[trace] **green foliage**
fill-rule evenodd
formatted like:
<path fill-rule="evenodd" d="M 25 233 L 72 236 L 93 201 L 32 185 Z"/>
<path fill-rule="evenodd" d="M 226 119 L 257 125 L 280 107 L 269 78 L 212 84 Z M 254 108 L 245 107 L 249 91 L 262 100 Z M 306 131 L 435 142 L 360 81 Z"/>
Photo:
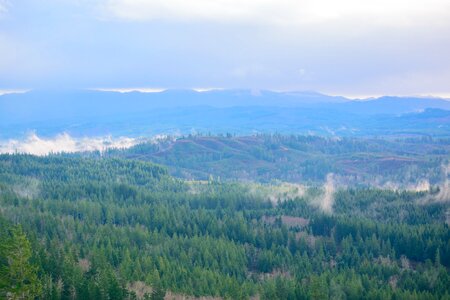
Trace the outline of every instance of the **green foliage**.
<path fill-rule="evenodd" d="M 329 172 L 336 174 L 352 186 L 366 186 L 372 184 L 384 184 L 395 183 L 403 185 L 414 184 L 426 178 L 432 183 L 440 182 L 444 174 L 441 166 L 449 164 L 450 144 L 448 139 L 429 138 L 387 139 L 365 138 L 328 138 L 316 136 L 269 134 L 262 134 L 253 136 L 188 136 L 176 139 L 165 139 L 157 143 L 151 142 L 137 145 L 129 149 L 118 150 L 114 149 L 107 152 L 106 156 L 145 160 L 167 165 L 173 175 L 190 179 L 207 180 L 212 175 L 226 180 L 235 179 L 256 180 L 262 182 L 270 182 L 276 179 L 289 182 L 303 182 L 322 183 Z"/>
<path fill-rule="evenodd" d="M 445 222 L 449 202 L 423 203 L 426 193 L 404 192 L 363 188 L 344 189 L 335 192 L 334 214 L 324 214 L 310 199 L 321 196 L 317 189 L 310 190 L 303 196 L 294 196 L 275 205 L 264 193 L 253 193 L 247 184 L 223 182 L 214 177 L 207 182 L 188 182 L 171 177 L 164 168 L 147 162 L 112 158 L 64 156 L 37 157 L 25 155 L 0 155 L 0 198 L 1 214 L 5 219 L 21 225 L 24 230 L 0 220 L 1 299 L 8 292 L 27 298 L 40 296 L 45 299 L 161 299 L 166 292 L 196 296 L 218 296 L 231 299 L 246 299 L 257 294 L 263 299 L 424 299 L 444 299 L 450 294 L 450 228 Z"/>
<path fill-rule="evenodd" d="M 1 221 L 2 228 L 0 234 L 0 296 L 9 299 L 32 299 L 40 295 L 41 291 L 41 285 L 37 275 L 37 268 L 29 262 L 32 255 L 30 243 L 20 227 L 10 227 L 3 221 Z"/>

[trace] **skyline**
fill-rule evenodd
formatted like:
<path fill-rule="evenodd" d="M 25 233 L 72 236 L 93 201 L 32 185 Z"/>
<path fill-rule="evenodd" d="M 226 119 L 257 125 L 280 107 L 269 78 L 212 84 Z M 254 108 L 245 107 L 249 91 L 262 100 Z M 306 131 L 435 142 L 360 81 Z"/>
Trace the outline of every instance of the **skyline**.
<path fill-rule="evenodd" d="M 319 91 L 281 90 L 259 89 L 255 90 L 255 93 L 266 91 L 278 93 L 301 92 L 311 92 L 330 96 L 343 97 L 349 100 L 368 100 L 386 97 L 402 97 L 425 98 L 436 98 L 450 101 L 450 93 L 417 94 L 351 94 L 323 93 Z M 147 93 L 159 93 L 174 90 L 191 90 L 199 93 L 213 91 L 234 90 L 238 90 L 232 88 L 228 89 L 222 88 L 186 88 L 174 89 L 166 88 L 144 87 L 129 87 L 125 88 L 89 88 L 81 89 L 79 90 L 109 92 L 128 93 L 132 92 Z M 20 94 L 34 91 L 34 89 L 0 89 L 0 96 L 10 94 Z M 242 89 L 246 91 L 251 89 Z"/>

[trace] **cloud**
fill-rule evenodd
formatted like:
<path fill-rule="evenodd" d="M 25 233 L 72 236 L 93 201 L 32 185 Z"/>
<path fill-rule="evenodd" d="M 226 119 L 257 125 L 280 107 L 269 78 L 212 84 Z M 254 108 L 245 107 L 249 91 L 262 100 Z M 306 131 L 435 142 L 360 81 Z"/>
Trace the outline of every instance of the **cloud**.
<path fill-rule="evenodd" d="M 33 133 L 23 140 L 17 140 L 13 139 L 5 141 L 0 141 L 0 153 L 24 153 L 42 156 L 51 153 L 58 153 L 63 152 L 68 153 L 90 151 L 102 151 L 113 148 L 129 148 L 139 143 L 139 139 L 125 137 L 113 138 L 109 136 L 105 137 L 94 137 L 74 138 L 66 133 L 60 134 L 52 138 L 45 139 L 40 137 Z"/>
<path fill-rule="evenodd" d="M 211 87 L 289 90 L 314 90 L 326 93 L 351 95 L 416 94 L 449 94 L 450 64 L 448 57 L 450 45 L 450 1 L 446 0 L 261 0 L 70 0 L 26 0 L 20 1 L 0 0 L 0 7 L 8 7 L 7 17 L 0 20 L 0 89 L 46 88 L 145 87 L 178 88 Z"/>
<path fill-rule="evenodd" d="M 101 5 L 106 16 L 127 20 L 138 21 L 166 20 L 171 21 L 200 21 L 205 20 L 217 22 L 235 22 L 277 24 L 301 24 L 346 21 L 350 19 L 364 20 L 366 25 L 368 20 L 378 23 L 386 23 L 397 26 L 412 25 L 422 18 L 435 22 L 437 16 L 441 20 L 445 20 L 445 15 L 449 16 L 450 6 L 449 0 L 380 0 L 376 1 L 370 0 L 247 0 L 193 0 L 189 1 L 179 0 L 109 0 Z"/>
<path fill-rule="evenodd" d="M 158 93 L 166 91 L 166 89 L 162 88 L 152 88 L 139 87 L 135 88 L 96 88 L 91 90 L 103 91 L 112 92 L 127 93 L 132 92 L 151 93 Z"/>
<path fill-rule="evenodd" d="M 29 91 L 30 90 L 22 89 L 0 89 L 0 97 L 1 95 L 10 94 L 25 93 Z"/>
<path fill-rule="evenodd" d="M 5 15 L 8 11 L 10 4 L 8 0 L 0 0 L 0 18 Z"/>

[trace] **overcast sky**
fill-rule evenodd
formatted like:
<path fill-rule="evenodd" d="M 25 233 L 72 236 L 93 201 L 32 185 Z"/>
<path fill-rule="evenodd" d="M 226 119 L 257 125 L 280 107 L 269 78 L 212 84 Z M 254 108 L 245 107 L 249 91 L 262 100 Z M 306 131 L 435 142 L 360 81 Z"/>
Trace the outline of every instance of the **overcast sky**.
<path fill-rule="evenodd" d="M 450 95 L 450 0 L 444 0 L 21 0 L 0 0 L 0 90 L 44 88 L 244 88 L 282 90 L 313 90 L 326 93 L 355 96 L 390 94 L 405 95 Z"/>

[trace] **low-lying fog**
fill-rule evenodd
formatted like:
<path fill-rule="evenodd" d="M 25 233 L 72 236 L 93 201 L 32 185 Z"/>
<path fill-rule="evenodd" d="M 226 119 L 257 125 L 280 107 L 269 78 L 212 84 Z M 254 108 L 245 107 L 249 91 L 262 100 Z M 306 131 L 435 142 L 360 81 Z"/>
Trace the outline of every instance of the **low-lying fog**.
<path fill-rule="evenodd" d="M 41 137 L 34 133 L 30 133 L 24 139 L 12 139 L 0 141 L 0 154 L 6 154 L 23 153 L 41 156 L 53 153 L 68 153 L 94 151 L 103 151 L 114 148 L 122 149 L 129 148 L 142 142 L 157 141 L 165 136 L 155 136 L 151 138 L 141 138 L 102 136 L 98 137 L 74 137 L 66 133 L 62 133 L 53 137 L 47 138 Z M 337 176 L 333 174 L 328 174 L 323 184 L 324 193 L 316 203 L 324 212 L 331 213 L 334 200 L 333 196 L 335 189 L 340 187 L 344 188 L 350 186 L 345 177 Z M 291 183 L 282 183 L 274 189 L 270 189 L 272 186 L 259 186 L 257 190 L 262 191 L 272 200 L 283 198 L 292 198 L 303 195 L 307 186 Z M 395 190 L 406 190 L 420 192 L 424 192 L 429 191 L 431 186 L 428 179 L 424 178 L 415 183 L 411 184 L 392 182 L 388 181 L 381 184 L 375 180 L 367 185 L 377 188 Z M 444 178 L 439 185 L 439 192 L 431 196 L 424 197 L 423 202 L 450 201 L 450 188 L 449 179 L 450 165 L 443 165 L 442 168 Z"/>
<path fill-rule="evenodd" d="M 60 153 L 62 152 L 69 153 L 91 151 L 104 151 L 111 148 L 129 148 L 143 141 L 139 139 L 127 137 L 114 137 L 110 136 L 96 137 L 87 137 L 75 138 L 66 133 L 63 133 L 51 138 L 46 138 L 40 137 L 34 133 L 30 133 L 26 138 L 20 140 L 18 139 L 12 139 L 0 141 L 0 154 L 27 153 L 41 156 L 53 153 Z"/>

